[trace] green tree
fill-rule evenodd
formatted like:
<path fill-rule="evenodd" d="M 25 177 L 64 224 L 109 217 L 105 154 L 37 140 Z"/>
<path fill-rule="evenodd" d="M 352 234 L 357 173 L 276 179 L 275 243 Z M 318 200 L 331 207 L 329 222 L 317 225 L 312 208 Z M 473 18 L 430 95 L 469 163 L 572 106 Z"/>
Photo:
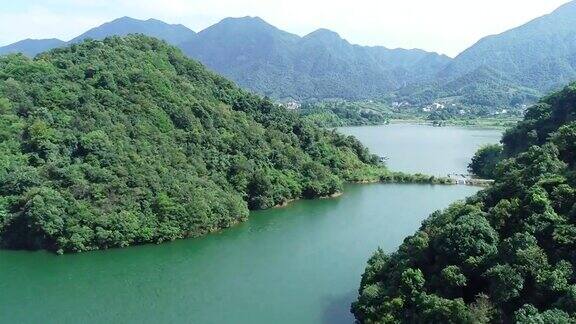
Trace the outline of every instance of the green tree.
<path fill-rule="evenodd" d="M 468 167 L 469 171 L 482 178 L 489 179 L 493 179 L 495 176 L 497 163 L 501 160 L 502 156 L 503 149 L 501 145 L 491 144 L 482 147 L 476 152 L 471 161 Z"/>
<path fill-rule="evenodd" d="M 461 203 L 456 203 L 444 211 L 435 212 L 425 221 L 415 235 L 407 238 L 396 252 L 384 257 L 377 253 L 369 265 L 361 282 L 360 293 L 364 287 L 379 287 L 368 308 L 361 297 L 353 306 L 352 311 L 361 323 L 377 322 L 384 318 L 391 318 L 393 322 L 460 323 L 572 323 L 576 321 L 576 283 L 574 273 L 576 258 L 576 166 L 573 162 L 573 124 L 576 120 L 576 84 L 545 98 L 538 104 L 528 110 L 523 121 L 505 133 L 499 159 L 495 169 L 493 185 Z M 413 302 L 405 298 L 405 284 L 401 279 L 407 269 L 419 269 L 421 277 L 426 279 Z M 398 298 L 405 302 L 393 309 L 377 306 Z M 484 151 L 478 153 L 474 162 L 479 162 Z"/>

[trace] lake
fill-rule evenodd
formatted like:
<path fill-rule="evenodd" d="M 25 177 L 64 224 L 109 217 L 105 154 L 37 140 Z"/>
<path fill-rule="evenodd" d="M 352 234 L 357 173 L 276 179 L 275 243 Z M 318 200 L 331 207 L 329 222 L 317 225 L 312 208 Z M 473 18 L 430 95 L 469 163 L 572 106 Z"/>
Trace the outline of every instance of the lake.
<path fill-rule="evenodd" d="M 185 240 L 164 244 L 60 256 L 45 252 L 0 251 L 0 323 L 159 323 L 350 323 L 354 320 L 349 311 L 350 304 L 356 297 L 356 291 L 368 257 L 379 247 L 389 252 L 394 251 L 406 236 L 412 234 L 430 213 L 475 193 L 479 188 L 460 186 L 372 184 L 346 186 L 344 195 L 338 198 L 296 202 L 284 208 L 253 212 L 249 221 L 227 230 L 201 238 Z M 463 166 L 453 152 L 470 152 L 484 142 L 497 141 L 492 130 L 444 128 L 408 125 L 383 127 L 351 128 L 341 131 L 348 133 L 356 132 L 360 139 L 377 153 L 389 156 L 391 166 L 407 172 L 413 167 L 425 172 L 445 172 L 439 165 L 432 168 L 428 164 L 444 160 L 446 171 Z M 429 146 L 429 135 L 449 145 L 461 145 L 440 153 Z M 413 130 L 423 136 L 420 140 L 407 134 Z M 402 161 L 409 157 L 418 157 L 416 161 Z"/>
<path fill-rule="evenodd" d="M 349 135 L 353 135 L 360 139 L 374 154 L 388 158 L 387 164 L 392 170 L 413 173 L 421 173 L 439 176 L 445 176 L 450 173 L 466 174 L 468 165 L 475 152 L 481 145 L 499 143 L 502 135 L 502 129 L 493 129 L 465 127 L 437 127 L 426 125 L 399 123 L 393 123 L 389 125 L 339 128 L 340 132 Z"/>

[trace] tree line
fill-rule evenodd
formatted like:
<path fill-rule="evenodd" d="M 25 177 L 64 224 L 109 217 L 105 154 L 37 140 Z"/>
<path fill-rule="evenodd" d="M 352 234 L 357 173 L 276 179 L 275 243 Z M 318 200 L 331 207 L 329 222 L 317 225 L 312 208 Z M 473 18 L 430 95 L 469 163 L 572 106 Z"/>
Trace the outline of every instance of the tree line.
<path fill-rule="evenodd" d="M 389 254 L 379 250 L 371 257 L 361 281 L 358 300 L 352 305 L 352 312 L 360 323 L 572 323 L 576 321 L 576 279 L 574 270 L 576 256 L 576 83 L 545 98 L 528 110 L 524 119 L 504 134 L 501 145 L 482 148 L 470 165 L 474 171 L 495 179 L 495 184 L 463 202 L 456 203 L 447 209 L 433 213 L 415 234 L 408 237 L 396 252 Z"/>
<path fill-rule="evenodd" d="M 269 208 L 293 199 L 329 196 L 342 190 L 343 182 L 377 176 L 384 171 L 377 158 L 355 139 L 322 129 L 266 99 L 245 92 L 229 81 L 212 73 L 165 42 L 139 35 L 124 37 L 113 37 L 100 41 L 89 40 L 42 54 L 33 59 L 18 55 L 0 56 L 0 245 L 7 248 L 52 250 L 61 253 L 110 248 L 196 236 L 230 226 L 247 218 L 249 210 Z"/>

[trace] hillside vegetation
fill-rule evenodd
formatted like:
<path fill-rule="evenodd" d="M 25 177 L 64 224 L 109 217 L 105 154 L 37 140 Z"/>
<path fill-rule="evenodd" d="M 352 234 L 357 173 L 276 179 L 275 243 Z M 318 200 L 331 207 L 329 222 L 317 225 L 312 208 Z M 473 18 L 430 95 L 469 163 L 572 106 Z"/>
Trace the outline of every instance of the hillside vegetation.
<path fill-rule="evenodd" d="M 359 300 L 352 305 L 352 311 L 360 323 L 509 323 L 575 323 L 576 317 L 576 206 L 576 84 L 548 97 L 529 109 L 524 120 L 504 134 L 503 147 L 486 149 L 477 156 L 490 158 L 475 160 L 482 170 L 495 176 L 496 184 L 464 202 L 455 204 L 446 210 L 433 213 L 415 234 L 406 239 L 397 252 L 387 254 L 380 250 L 372 256 L 362 277 Z M 494 154 L 499 161 L 494 168 Z"/>
<path fill-rule="evenodd" d="M 376 125 L 380 125 L 388 123 L 392 115 L 388 109 L 383 105 L 379 103 L 365 102 L 331 101 L 324 101 L 320 102 L 304 104 L 299 111 L 303 118 L 313 123 L 318 126 L 325 127 L 357 126 Z"/>
<path fill-rule="evenodd" d="M 500 115 L 505 111 L 520 114 L 545 93 L 559 90 L 562 85 L 576 80 L 576 1 L 570 1 L 551 13 L 535 19 L 521 26 L 484 38 L 452 59 L 444 55 L 417 49 L 391 49 L 380 46 L 371 47 L 352 44 L 333 31 L 321 28 L 302 37 L 277 28 L 258 17 L 227 18 L 197 33 L 181 25 L 165 23 L 155 19 L 141 20 L 128 17 L 119 18 L 86 31 L 68 42 L 55 39 L 25 40 L 1 47 L 0 54 L 21 52 L 31 57 L 43 51 L 76 43 L 89 38 L 100 40 L 106 37 L 139 33 L 164 40 L 180 49 L 190 57 L 198 60 L 214 71 L 234 81 L 244 88 L 280 101 L 314 102 L 333 99 L 355 101 L 373 100 L 384 101 L 390 106 L 398 105 L 409 110 L 421 110 L 439 103 L 470 116 Z"/>
<path fill-rule="evenodd" d="M 524 105 L 534 103 L 543 94 L 559 90 L 564 85 L 576 80 L 576 1 L 570 1 L 551 13 L 535 19 L 523 25 L 506 31 L 500 34 L 485 37 L 458 55 L 435 75 L 433 82 L 409 85 L 398 92 L 399 100 L 405 100 L 417 105 L 422 103 L 441 102 L 478 109 L 487 108 L 493 109 L 511 108 L 522 109 Z"/>
<path fill-rule="evenodd" d="M 62 253 L 116 247 L 195 236 L 230 226 L 247 218 L 249 209 L 262 209 L 285 203 L 291 199 L 329 196 L 341 190 L 343 181 L 378 177 L 385 171 L 357 140 L 315 127 L 297 115 L 262 98 L 246 93 L 227 80 L 212 73 L 164 42 L 143 36 L 131 36 L 124 38 L 114 37 L 99 41 L 89 41 L 52 51 L 31 59 L 21 55 L 0 57 L 0 245 L 7 248 L 48 249 Z"/>
<path fill-rule="evenodd" d="M 279 29 L 256 17 L 227 18 L 197 33 L 182 25 L 168 24 L 155 19 L 141 20 L 128 17 L 121 17 L 86 31 L 68 42 L 57 40 L 27 40 L 0 47 L 0 54 L 5 54 L 21 52 L 29 56 L 34 56 L 43 51 L 76 43 L 88 39 L 100 40 L 110 36 L 123 36 L 136 33 L 161 39 L 180 48 L 190 57 L 198 60 L 214 71 L 227 77 L 251 91 L 277 99 L 309 100 L 338 98 L 343 99 L 375 98 L 404 84 L 428 79 L 445 67 L 450 60 L 447 56 L 416 49 L 393 49 L 352 45 L 334 32 L 326 29 L 319 29 L 303 37 Z"/>
<path fill-rule="evenodd" d="M 261 94 L 280 99 L 293 99 L 301 101 L 336 98 L 353 100 L 357 99 L 376 98 L 399 87 L 404 84 L 427 79 L 439 71 L 451 60 L 445 56 L 420 50 L 389 49 L 382 47 L 369 47 L 350 44 L 336 33 L 326 29 L 319 29 L 303 37 L 280 30 L 257 17 L 244 17 L 240 18 L 228 18 L 200 32 L 192 39 L 180 45 L 183 51 L 190 56 L 197 59 L 215 71 L 234 80 L 240 85 Z"/>

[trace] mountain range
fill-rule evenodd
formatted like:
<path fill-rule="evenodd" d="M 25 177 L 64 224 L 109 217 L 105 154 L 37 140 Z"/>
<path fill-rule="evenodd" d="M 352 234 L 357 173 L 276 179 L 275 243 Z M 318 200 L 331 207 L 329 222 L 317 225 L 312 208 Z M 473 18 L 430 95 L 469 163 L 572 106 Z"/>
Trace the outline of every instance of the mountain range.
<path fill-rule="evenodd" d="M 269 96 L 278 98 L 307 99 L 340 98 L 350 99 L 373 98 L 394 90 L 404 85 L 429 78 L 451 61 L 449 57 L 420 50 L 389 49 L 382 47 L 366 47 L 351 44 L 332 31 L 325 29 L 319 29 L 302 37 L 280 30 L 257 17 L 245 17 L 243 18 L 229 18 L 200 32 L 193 38 L 180 46 L 187 55 L 197 59 L 214 70 L 234 80 L 243 86 Z"/>
<path fill-rule="evenodd" d="M 435 84 L 429 84 L 425 87 L 415 87 L 416 91 L 406 91 L 407 97 L 424 99 L 420 95 L 427 91 L 434 94 L 434 100 L 459 98 L 461 102 L 483 105 L 514 105 L 533 102 L 541 95 L 557 90 L 565 84 L 576 80 L 576 1 L 571 1 L 549 14 L 535 19 L 523 25 L 497 35 L 487 36 L 457 56 L 435 76 Z"/>
<path fill-rule="evenodd" d="M 125 17 L 114 20 L 92 29 L 67 42 L 54 39 L 40 40 L 25 40 L 0 48 L 0 54 L 20 52 L 29 56 L 57 47 L 91 38 L 102 39 L 108 36 L 138 33 L 162 39 L 178 47 L 187 55 L 198 60 L 211 69 L 233 80 L 243 87 L 277 99 L 303 101 L 321 99 L 339 98 L 351 100 L 389 98 L 418 106 L 438 102 L 487 107 L 520 106 L 531 103 L 543 94 L 556 89 L 561 85 L 576 79 L 576 1 L 571 1 L 549 14 L 498 35 L 485 37 L 453 59 L 447 56 L 416 49 L 393 49 L 353 45 L 331 30 L 319 29 L 302 37 L 279 29 L 257 17 L 227 18 L 197 33 L 182 25 L 171 25 L 155 19 L 141 20 Z"/>
<path fill-rule="evenodd" d="M 196 33 L 190 29 L 180 24 L 169 24 L 155 19 L 141 20 L 128 17 L 122 17 L 106 23 L 91 29 L 74 38 L 69 41 L 65 41 L 57 39 L 26 39 L 0 48 L 0 55 L 19 53 L 32 57 L 38 54 L 54 48 L 63 47 L 70 44 L 79 43 L 87 39 L 101 40 L 110 36 L 125 36 L 131 34 L 140 34 L 161 39 L 172 45 L 176 46 L 194 37 Z"/>

